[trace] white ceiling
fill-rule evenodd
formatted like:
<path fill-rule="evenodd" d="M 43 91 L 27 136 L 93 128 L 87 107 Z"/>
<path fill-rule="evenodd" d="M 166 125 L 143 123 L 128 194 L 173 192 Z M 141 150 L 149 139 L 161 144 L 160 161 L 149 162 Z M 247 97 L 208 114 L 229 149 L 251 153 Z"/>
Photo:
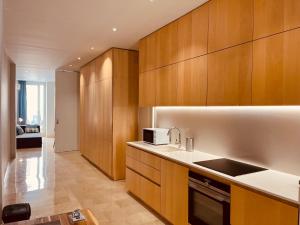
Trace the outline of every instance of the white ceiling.
<path fill-rule="evenodd" d="M 207 1 L 208 0 L 153 0 L 152 2 L 149 0 L 5 0 L 5 40 L 7 52 L 17 65 L 17 77 L 28 80 L 53 80 L 55 69 L 78 70 L 81 66 L 107 49 L 111 47 L 116 47 L 133 49 L 137 49 L 138 40 L 157 29 Z M 117 32 L 112 31 L 113 26 L 117 28 Z M 89 50 L 92 45 L 96 50 Z M 76 57 L 82 57 L 79 62 Z"/>

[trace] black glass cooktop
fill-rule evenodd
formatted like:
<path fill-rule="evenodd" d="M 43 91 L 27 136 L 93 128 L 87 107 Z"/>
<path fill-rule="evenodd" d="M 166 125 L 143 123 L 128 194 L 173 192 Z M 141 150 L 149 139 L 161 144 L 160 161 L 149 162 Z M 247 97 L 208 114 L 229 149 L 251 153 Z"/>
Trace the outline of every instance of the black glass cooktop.
<path fill-rule="evenodd" d="M 267 170 L 267 169 L 236 161 L 224 158 L 219 158 L 221 159 L 210 160 L 197 162 L 193 162 L 196 164 L 225 174 L 235 177 L 236 176 L 248 174 Z"/>

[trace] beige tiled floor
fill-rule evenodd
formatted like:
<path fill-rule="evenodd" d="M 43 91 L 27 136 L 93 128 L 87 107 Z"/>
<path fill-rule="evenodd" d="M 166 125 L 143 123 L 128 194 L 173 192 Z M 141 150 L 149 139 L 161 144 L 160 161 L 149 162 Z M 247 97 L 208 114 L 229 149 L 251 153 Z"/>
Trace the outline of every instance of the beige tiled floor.
<path fill-rule="evenodd" d="M 43 149 L 33 150 L 34 149 L 23 150 L 19 150 L 16 158 L 9 168 L 5 182 L 4 191 L 4 205 L 8 204 L 24 202 L 30 202 L 32 209 L 32 218 L 46 216 L 71 211 L 77 208 L 90 208 L 94 213 L 100 224 L 164 224 L 155 216 L 126 192 L 124 181 L 113 182 L 81 157 L 79 152 L 54 153 L 53 148 L 53 140 L 45 139 Z"/>

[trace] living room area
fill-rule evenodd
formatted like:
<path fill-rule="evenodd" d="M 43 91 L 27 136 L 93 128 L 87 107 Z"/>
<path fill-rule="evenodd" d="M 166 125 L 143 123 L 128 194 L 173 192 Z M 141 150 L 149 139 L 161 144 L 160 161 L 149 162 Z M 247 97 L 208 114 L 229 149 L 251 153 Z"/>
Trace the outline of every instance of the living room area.
<path fill-rule="evenodd" d="M 16 136 L 16 144 L 17 150 L 22 149 L 41 149 L 43 144 L 46 140 L 54 143 L 55 131 L 55 80 L 54 75 L 49 74 L 42 76 L 36 76 L 37 71 L 19 70 L 17 68 L 16 75 L 16 111 L 17 115 Z"/>

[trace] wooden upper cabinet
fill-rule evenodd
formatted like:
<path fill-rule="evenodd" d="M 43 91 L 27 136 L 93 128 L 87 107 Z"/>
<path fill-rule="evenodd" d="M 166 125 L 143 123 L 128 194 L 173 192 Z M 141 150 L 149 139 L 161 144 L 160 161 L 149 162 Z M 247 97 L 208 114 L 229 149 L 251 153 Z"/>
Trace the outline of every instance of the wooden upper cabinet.
<path fill-rule="evenodd" d="M 192 58 L 198 56 L 203 55 L 207 53 L 207 47 L 208 25 L 208 4 L 205 4 L 184 16 L 178 20 L 178 60 L 180 61 Z"/>
<path fill-rule="evenodd" d="M 298 0 L 254 0 L 254 39 L 260 38 L 291 29 L 295 28 L 300 27 L 300 1 Z"/>
<path fill-rule="evenodd" d="M 252 61 L 252 43 L 248 43 L 239 46 L 214 53 L 208 55 L 208 90 L 207 105 L 216 105 L 220 106 L 231 105 L 251 105 L 251 83 Z"/>
<path fill-rule="evenodd" d="M 166 67 L 161 68 L 156 71 L 156 105 L 159 106 L 173 106 L 177 105 L 177 84 L 178 68 L 178 64 L 174 64 Z"/>
<path fill-rule="evenodd" d="M 112 77 L 112 51 L 107 51 L 102 55 L 98 57 L 95 61 L 96 81 L 113 78 Z"/>
<path fill-rule="evenodd" d="M 276 200 L 270 198 L 234 185 L 231 185 L 231 225 L 294 225 L 298 225 L 298 208 Z"/>
<path fill-rule="evenodd" d="M 184 61 L 178 64 L 178 105 L 193 106 L 201 106 L 206 105 L 207 91 L 207 56 L 202 56 L 190 60 Z"/>
<path fill-rule="evenodd" d="M 300 105 L 300 65 L 299 61 L 300 43 L 300 29 L 297 29 L 259 40 L 254 42 L 253 53 L 253 105 Z"/>
<path fill-rule="evenodd" d="M 145 71 L 153 70 L 154 69 L 158 67 L 158 32 L 155 32 L 146 37 L 146 56 L 145 67 Z"/>
<path fill-rule="evenodd" d="M 208 52 L 212 52 L 215 51 L 247 42 L 252 40 L 253 32 L 253 0 L 211 0 L 209 3 L 209 33 L 208 48 Z"/>
<path fill-rule="evenodd" d="M 140 107 L 155 106 L 156 102 L 156 76 L 157 72 L 156 70 L 152 70 L 144 73 L 141 73 L 139 76 L 139 105 Z"/>
<path fill-rule="evenodd" d="M 147 50 L 146 46 L 148 45 L 146 43 L 147 37 L 144 38 L 139 41 L 139 73 L 142 73 L 146 71 L 146 66 L 147 56 L 146 52 Z"/>
<path fill-rule="evenodd" d="M 176 21 L 169 24 L 162 28 L 156 33 L 151 34 L 155 36 L 158 35 L 158 49 L 154 50 L 158 53 L 158 58 L 157 67 L 160 67 L 168 65 L 174 63 L 178 61 L 178 21 Z"/>

